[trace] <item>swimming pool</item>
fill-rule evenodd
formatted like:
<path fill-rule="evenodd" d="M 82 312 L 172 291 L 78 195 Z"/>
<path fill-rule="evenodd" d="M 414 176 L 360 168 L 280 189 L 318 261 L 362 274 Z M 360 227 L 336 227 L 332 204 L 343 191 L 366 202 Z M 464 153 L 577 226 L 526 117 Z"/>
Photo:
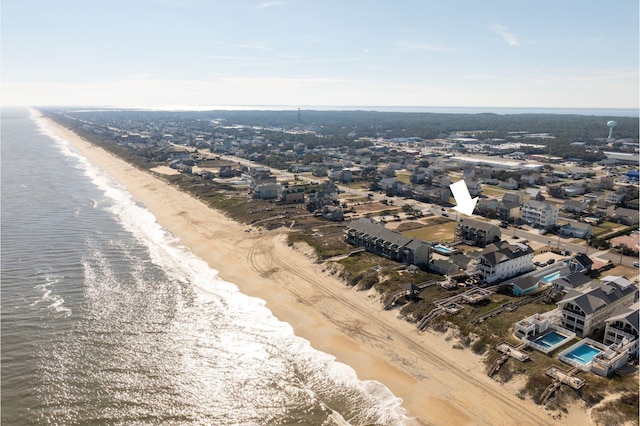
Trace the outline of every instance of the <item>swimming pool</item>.
<path fill-rule="evenodd" d="M 550 348 L 570 338 L 555 331 L 551 331 L 537 338 L 533 342 L 538 344 L 546 348 Z"/>
<path fill-rule="evenodd" d="M 549 283 L 556 279 L 560 277 L 560 271 L 558 271 L 554 273 L 546 276 L 542 278 L 542 281 Z"/>
<path fill-rule="evenodd" d="M 442 254 L 452 254 L 454 250 L 445 246 L 441 245 L 442 244 L 438 244 L 433 247 L 435 251 L 436 251 Z"/>
<path fill-rule="evenodd" d="M 573 360 L 583 365 L 590 363 L 595 356 L 602 352 L 601 350 L 590 345 L 585 344 L 576 348 L 572 351 L 566 354 L 565 357 L 569 359 Z"/>
<path fill-rule="evenodd" d="M 572 340 L 576 337 L 575 333 L 565 330 L 558 330 L 551 329 L 544 332 L 531 340 L 525 339 L 526 345 L 546 354 L 548 354 Z"/>
<path fill-rule="evenodd" d="M 599 343 L 587 338 L 587 339 L 577 343 L 559 354 L 558 359 L 562 361 L 586 371 L 590 370 L 591 363 L 594 358 L 605 350 L 604 346 Z"/>

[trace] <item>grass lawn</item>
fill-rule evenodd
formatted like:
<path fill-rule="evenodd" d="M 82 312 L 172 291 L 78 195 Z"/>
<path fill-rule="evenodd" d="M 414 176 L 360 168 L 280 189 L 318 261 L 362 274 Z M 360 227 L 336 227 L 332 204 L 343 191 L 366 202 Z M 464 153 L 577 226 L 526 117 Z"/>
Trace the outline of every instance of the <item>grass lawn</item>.
<path fill-rule="evenodd" d="M 403 235 L 413 238 L 417 238 L 428 241 L 452 242 L 455 238 L 455 233 L 456 221 L 448 221 L 447 223 L 413 229 L 403 232 Z"/>
<path fill-rule="evenodd" d="M 482 194 L 489 196 L 501 196 L 505 194 L 505 193 L 510 191 L 500 188 L 496 186 L 483 185 L 481 190 Z"/>

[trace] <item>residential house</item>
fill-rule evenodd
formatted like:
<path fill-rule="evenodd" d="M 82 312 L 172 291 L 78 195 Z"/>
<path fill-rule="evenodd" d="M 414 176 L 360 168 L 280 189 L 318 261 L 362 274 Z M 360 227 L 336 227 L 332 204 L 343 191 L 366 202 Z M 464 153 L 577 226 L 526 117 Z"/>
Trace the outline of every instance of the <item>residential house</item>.
<path fill-rule="evenodd" d="M 626 188 L 623 187 L 613 192 L 608 193 L 605 198 L 605 201 L 612 204 L 616 204 L 616 205 L 622 202 L 626 196 L 627 192 Z"/>
<path fill-rule="evenodd" d="M 463 217 L 457 224 L 455 232 L 455 236 L 465 241 L 465 243 L 481 247 L 485 247 L 486 245 L 500 240 L 501 232 L 499 227 L 490 223 Z"/>
<path fill-rule="evenodd" d="M 323 218 L 333 221 L 340 221 L 344 220 L 344 213 L 342 207 L 338 206 L 326 205 L 322 209 L 321 214 Z"/>
<path fill-rule="evenodd" d="M 561 314 L 561 321 L 562 327 L 574 332 L 580 337 L 584 337 L 603 327 L 606 321 L 619 306 L 626 306 L 632 303 L 638 288 L 625 277 L 615 276 L 607 276 L 598 281 L 594 281 L 576 288 L 568 290 L 564 298 L 557 303 Z"/>
<path fill-rule="evenodd" d="M 490 245 L 480 252 L 478 267 L 479 277 L 488 283 L 491 283 L 521 274 L 532 269 L 533 250 L 530 246 L 520 243 L 510 244 L 504 240 Z"/>
<path fill-rule="evenodd" d="M 350 183 L 353 179 L 353 174 L 351 169 L 347 168 L 342 168 L 338 169 L 332 169 L 328 170 L 327 175 L 330 180 L 337 181 L 344 183 Z"/>
<path fill-rule="evenodd" d="M 609 217 L 613 216 L 615 208 L 615 204 L 610 204 L 603 200 L 599 200 L 592 206 L 591 210 L 592 214 L 598 217 Z"/>
<path fill-rule="evenodd" d="M 560 234 L 576 238 L 580 238 L 585 239 L 589 238 L 592 234 L 592 230 L 593 228 L 591 224 L 581 222 L 571 221 L 561 226 L 559 229 Z"/>
<path fill-rule="evenodd" d="M 571 272 L 580 272 L 587 273 L 591 271 L 593 265 L 593 261 L 584 253 L 577 253 L 575 256 L 565 261 Z"/>
<path fill-rule="evenodd" d="M 636 300 L 631 306 L 619 306 L 605 322 L 605 330 L 603 342 L 605 345 L 620 344 L 635 342 L 632 347 L 630 353 L 638 357 L 639 323 L 640 318 L 639 315 L 640 303 Z"/>
<path fill-rule="evenodd" d="M 312 212 L 320 210 L 327 205 L 338 205 L 338 189 L 336 185 L 330 181 L 326 181 L 322 186 L 321 190 L 314 193 L 309 194 L 306 204 L 307 209 Z"/>
<path fill-rule="evenodd" d="M 588 283 L 592 281 L 590 277 L 586 275 L 582 272 L 575 272 L 567 275 L 561 276 L 555 279 L 551 283 L 553 288 L 560 291 L 568 291 L 579 287 Z"/>
<path fill-rule="evenodd" d="M 535 291 L 539 289 L 540 279 L 532 275 L 528 275 L 526 276 L 518 277 L 514 279 L 510 284 L 514 285 L 513 286 L 513 296 L 520 297 L 526 295 Z"/>
<path fill-rule="evenodd" d="M 470 195 L 473 197 L 480 195 L 481 191 L 481 182 L 470 178 L 465 178 L 464 180 L 467 186 Z"/>
<path fill-rule="evenodd" d="M 562 210 L 572 213 L 579 213 L 584 212 L 588 207 L 590 203 L 586 200 L 566 200 L 563 204 Z"/>
<path fill-rule="evenodd" d="M 345 240 L 351 244 L 363 247 L 368 251 L 372 252 L 384 257 L 394 260 L 427 268 L 431 257 L 431 244 L 422 240 L 405 237 L 399 232 L 388 229 L 383 224 L 376 222 L 369 218 L 361 218 L 349 223 L 345 235 Z"/>
<path fill-rule="evenodd" d="M 521 207 L 521 218 L 533 226 L 542 229 L 549 229 L 557 224 L 558 212 L 557 206 L 543 201 L 531 200 L 526 200 Z"/>
<path fill-rule="evenodd" d="M 282 191 L 282 200 L 286 203 L 304 203 L 305 198 L 304 195 L 304 190 L 300 188 L 293 188 Z"/>
<path fill-rule="evenodd" d="M 639 223 L 639 217 L 640 215 L 638 210 L 634 210 L 620 207 L 615 209 L 613 215 L 614 219 L 621 223 L 628 225 L 635 225 Z"/>
<path fill-rule="evenodd" d="M 254 197 L 263 200 L 276 199 L 281 197 L 282 189 L 282 185 L 275 183 L 266 183 L 257 185 L 253 189 Z"/>
<path fill-rule="evenodd" d="M 460 269 L 458 265 L 448 260 L 434 259 L 429 265 L 429 271 L 431 271 L 443 275 L 449 275 L 457 273 Z"/>
<path fill-rule="evenodd" d="M 499 187 L 506 189 L 514 190 L 518 189 L 518 183 L 514 178 L 510 177 L 505 181 L 500 183 Z"/>
<path fill-rule="evenodd" d="M 476 206 L 475 210 L 476 214 L 491 218 L 495 218 L 498 217 L 498 213 L 499 201 L 494 199 L 479 199 Z"/>
<path fill-rule="evenodd" d="M 585 194 L 585 189 L 583 186 L 579 185 L 569 185 L 571 186 L 566 186 L 563 188 L 564 192 L 567 197 L 574 197 Z"/>
<path fill-rule="evenodd" d="M 542 194 L 541 190 L 538 188 L 526 188 L 525 193 L 529 199 L 535 199 L 533 200 L 543 201 L 545 198 Z"/>
<path fill-rule="evenodd" d="M 585 194 L 584 198 L 590 201 L 598 201 L 602 200 L 603 202 L 606 197 L 605 193 L 601 191 L 596 191 L 598 192 L 593 192 Z"/>

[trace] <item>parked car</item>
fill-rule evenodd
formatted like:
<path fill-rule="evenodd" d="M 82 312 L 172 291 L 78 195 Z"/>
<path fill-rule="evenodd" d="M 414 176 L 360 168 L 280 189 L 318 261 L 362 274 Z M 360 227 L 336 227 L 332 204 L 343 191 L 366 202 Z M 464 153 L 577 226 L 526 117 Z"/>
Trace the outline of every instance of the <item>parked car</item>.
<path fill-rule="evenodd" d="M 633 262 L 633 266 L 636 267 L 640 268 L 640 262 Z"/>
<path fill-rule="evenodd" d="M 550 265 L 554 263 L 555 261 L 556 260 L 552 258 L 547 260 L 547 264 Z"/>

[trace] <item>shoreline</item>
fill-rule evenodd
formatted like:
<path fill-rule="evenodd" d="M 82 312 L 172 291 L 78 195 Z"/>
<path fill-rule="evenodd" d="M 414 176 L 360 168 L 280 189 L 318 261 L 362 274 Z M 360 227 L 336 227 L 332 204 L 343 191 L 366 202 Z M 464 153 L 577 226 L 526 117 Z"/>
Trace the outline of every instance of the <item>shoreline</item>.
<path fill-rule="evenodd" d="M 287 245 L 285 230 L 245 232 L 247 225 L 240 224 L 149 173 L 140 170 L 110 153 L 82 139 L 72 132 L 45 117 L 45 122 L 52 131 L 76 147 L 88 160 L 102 168 L 149 210 L 160 224 L 180 239 L 181 243 L 219 272 L 220 278 L 235 284 L 244 294 L 264 300 L 275 317 L 291 325 L 296 335 L 309 341 L 313 348 L 329 354 L 355 370 L 360 380 L 374 380 L 381 383 L 403 401 L 402 405 L 418 424 L 448 425 L 453 424 L 528 424 L 537 425 L 559 424 L 544 409 L 527 400 L 521 400 L 508 390 L 509 384 L 502 385 L 486 375 L 480 358 L 469 351 L 453 349 L 454 341 L 448 342 L 444 335 L 420 332 L 411 324 L 397 318 L 395 311 L 383 311 L 377 299 L 346 285 L 328 274 L 301 251 Z M 571 412 L 561 424 L 590 424 L 587 414 Z"/>

